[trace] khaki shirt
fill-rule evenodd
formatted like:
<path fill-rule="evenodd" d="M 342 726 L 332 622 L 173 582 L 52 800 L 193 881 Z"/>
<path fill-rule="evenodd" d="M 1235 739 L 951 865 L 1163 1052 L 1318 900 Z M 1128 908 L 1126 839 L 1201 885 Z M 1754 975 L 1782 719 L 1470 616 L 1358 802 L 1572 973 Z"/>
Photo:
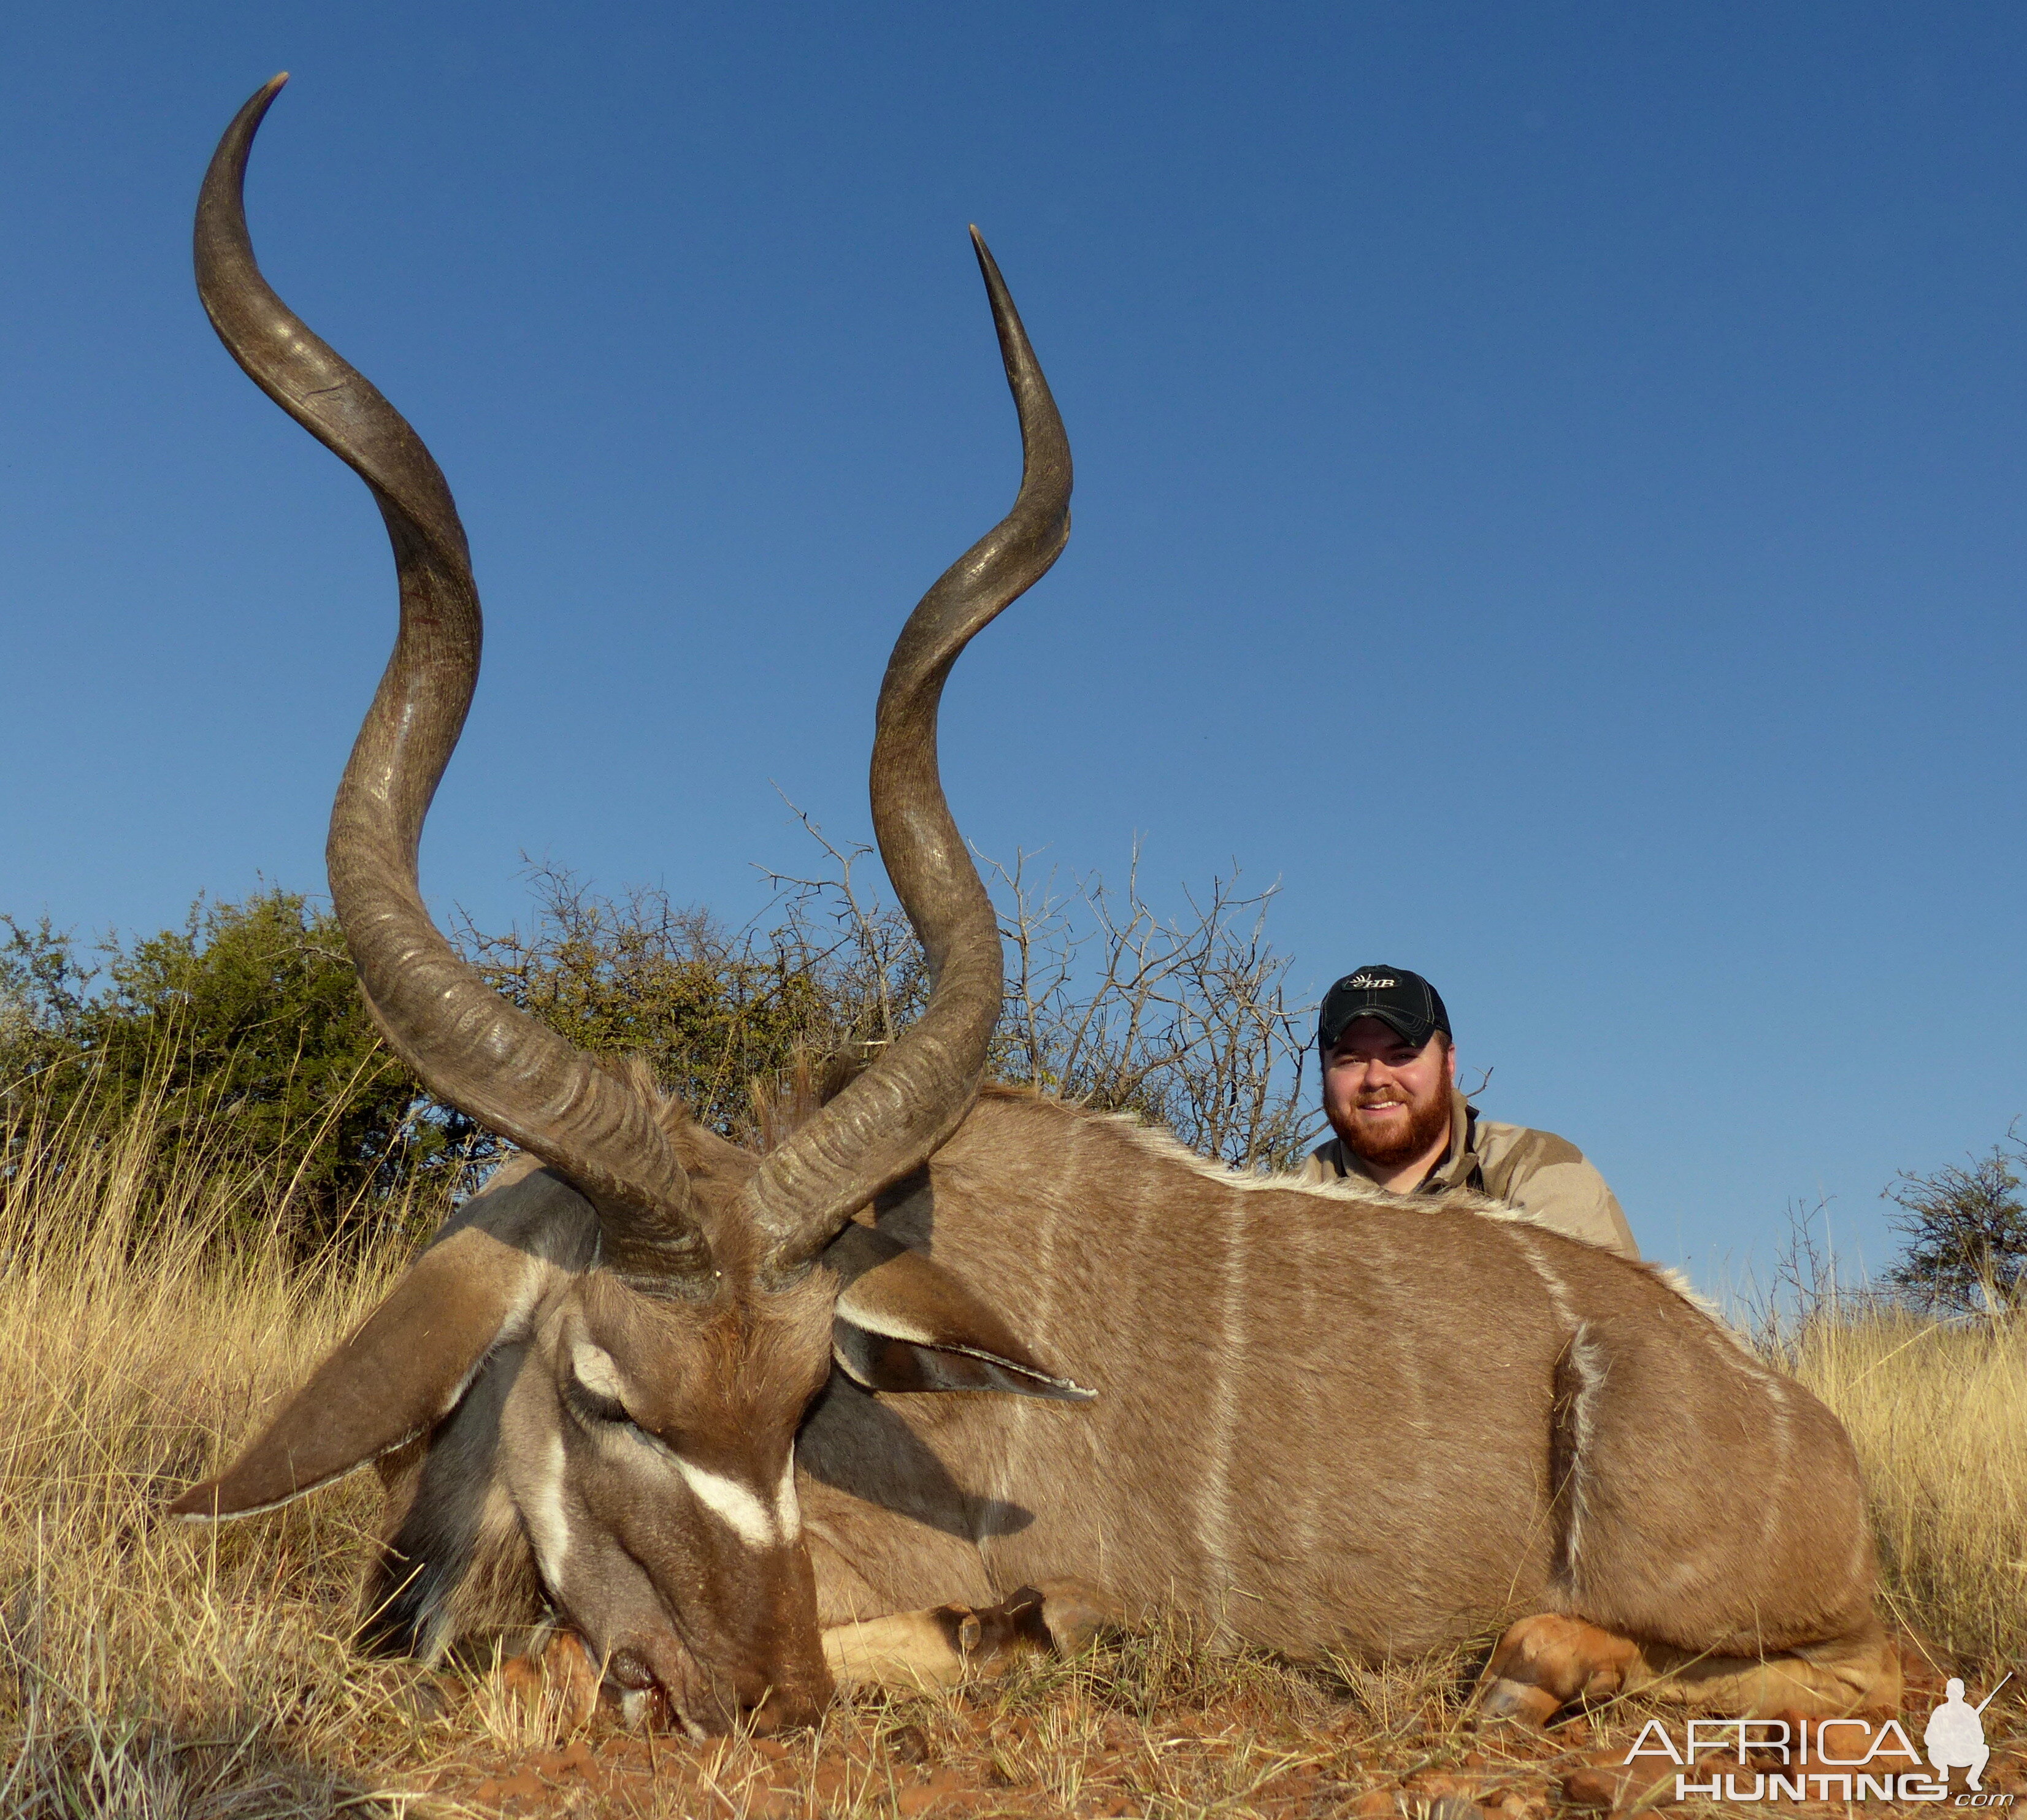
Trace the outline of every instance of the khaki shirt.
<path fill-rule="evenodd" d="M 1623 1210 L 1601 1176 L 1575 1146 L 1554 1134 L 1484 1119 L 1453 1088 L 1451 1146 L 1445 1159 L 1412 1193 L 1431 1195 L 1457 1187 L 1468 1188 L 1518 1205 L 1544 1225 L 1636 1259 L 1640 1256 Z M 1372 1179 L 1370 1170 L 1335 1137 L 1313 1151 L 1297 1172 L 1299 1180 L 1327 1183 L 1354 1173 Z"/>

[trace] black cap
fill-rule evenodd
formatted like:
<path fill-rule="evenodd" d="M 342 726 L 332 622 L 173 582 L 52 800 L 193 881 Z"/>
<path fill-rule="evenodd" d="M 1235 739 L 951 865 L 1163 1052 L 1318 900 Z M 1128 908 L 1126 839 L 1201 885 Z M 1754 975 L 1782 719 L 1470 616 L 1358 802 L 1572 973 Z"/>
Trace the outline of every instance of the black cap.
<path fill-rule="evenodd" d="M 1319 1022 L 1319 1043 L 1326 1054 L 1333 1048 L 1350 1022 L 1362 1017 L 1377 1017 L 1419 1049 L 1438 1031 L 1451 1035 L 1449 1016 L 1439 993 L 1420 974 L 1394 966 L 1375 964 L 1363 966 L 1335 982 L 1323 998 Z"/>

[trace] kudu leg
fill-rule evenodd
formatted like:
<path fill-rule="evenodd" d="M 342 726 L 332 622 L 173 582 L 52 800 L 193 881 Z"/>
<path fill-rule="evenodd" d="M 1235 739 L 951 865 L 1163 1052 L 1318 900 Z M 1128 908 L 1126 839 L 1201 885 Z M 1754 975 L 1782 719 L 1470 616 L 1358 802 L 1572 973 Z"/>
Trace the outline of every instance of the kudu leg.
<path fill-rule="evenodd" d="M 1855 1635 L 1756 1657 L 1697 1653 L 1670 1646 L 1641 1643 L 1571 1617 L 1545 1613 L 1516 1622 L 1504 1634 L 1484 1672 L 1477 1707 L 1482 1716 L 1541 1725 L 1571 1703 L 1636 1693 L 1660 1702 L 1744 1718 L 1786 1713 L 1807 1718 L 1841 1716 L 1864 1708 L 1896 1707 L 1901 1691 L 1899 1656 L 1876 1622 Z"/>
<path fill-rule="evenodd" d="M 825 1659 L 841 1691 L 869 1686 L 914 1689 L 948 1685 L 968 1678 L 1001 1675 L 1024 1656 L 1075 1654 L 1119 1619 L 1117 1607 L 1086 1583 L 1066 1579 L 1021 1589 L 996 1605 L 982 1608 L 954 1604 L 827 1626 L 822 1635 Z"/>

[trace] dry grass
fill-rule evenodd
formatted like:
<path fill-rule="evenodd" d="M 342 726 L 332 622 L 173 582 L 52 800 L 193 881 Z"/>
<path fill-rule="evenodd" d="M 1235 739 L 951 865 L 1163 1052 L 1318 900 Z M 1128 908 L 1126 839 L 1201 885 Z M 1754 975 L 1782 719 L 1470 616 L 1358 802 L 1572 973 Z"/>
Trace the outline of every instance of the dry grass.
<path fill-rule="evenodd" d="M 107 1145 L 17 1131 L 6 1154 L 26 1163 L 0 1180 L 0 1815 L 28 1819 L 578 1811 L 774 1820 L 952 1812 L 1199 1816 L 1484 1812 L 1516 1820 L 1560 1808 L 1565 1776 L 1622 1748 L 1611 1715 L 1576 1721 L 1547 1738 L 1487 1738 L 1468 1729 L 1460 1658 L 1389 1670 L 1298 1670 L 1251 1655 L 1217 1656 L 1179 1629 L 1128 1638 L 1077 1663 L 1032 1664 L 1006 1682 L 926 1697 L 841 1704 L 818 1733 L 707 1744 L 625 1733 L 605 1718 L 571 1739 L 486 1674 L 436 1675 L 357 1659 L 346 1646 L 375 1487 L 364 1475 L 283 1511 L 216 1530 L 168 1527 L 155 1516 L 164 1493 L 201 1474 L 376 1297 L 399 1264 L 392 1255 L 288 1269 L 260 1231 L 250 1179 L 194 1150 L 171 1181 L 152 1178 L 146 1119 Z M 1874 1319 L 1815 1324 L 1796 1342 L 1797 1368 L 1850 1422 L 1871 1475 L 1896 1606 L 1915 1626 L 1981 1664 L 2021 1658 L 2027 1547 L 2027 1367 L 2019 1335 Z"/>
<path fill-rule="evenodd" d="M 1839 1413 L 1853 1437 L 1866 1472 L 1892 1608 L 1903 1622 L 1972 1668 L 1996 1678 L 2003 1664 L 2027 1664 L 2027 1318 L 1951 1323 L 1859 1303 L 1807 1321 L 1789 1349 L 1795 1373 Z"/>
<path fill-rule="evenodd" d="M 290 1274 L 271 1242 L 216 1243 L 223 1231 L 247 1229 L 246 1182 L 193 1151 L 168 1181 L 155 1176 L 148 1115 L 102 1146 L 17 1128 L 0 1213 L 0 1406 L 7 1411 L 0 1467 L 0 1716 L 6 1738 L 0 1811 L 8 1815 L 321 1814 L 356 1790 L 379 1740 L 407 1730 L 398 1700 L 409 1674 L 362 1667 L 344 1643 L 371 1487 L 356 1482 L 255 1523 L 211 1531 L 164 1525 L 155 1515 L 165 1493 L 198 1476 L 274 1391 L 297 1380 L 392 1275 L 392 1260 Z"/>

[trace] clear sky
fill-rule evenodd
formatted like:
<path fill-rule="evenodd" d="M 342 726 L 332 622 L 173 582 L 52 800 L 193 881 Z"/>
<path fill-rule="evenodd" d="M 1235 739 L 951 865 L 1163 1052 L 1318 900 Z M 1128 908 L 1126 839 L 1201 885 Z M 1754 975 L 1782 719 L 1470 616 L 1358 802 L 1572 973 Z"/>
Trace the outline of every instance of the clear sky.
<path fill-rule="evenodd" d="M 365 490 L 238 375 L 203 322 L 188 273 L 190 205 L 216 134 L 261 80 L 294 72 L 256 148 L 249 205 L 270 279 L 417 424 L 460 497 L 489 614 L 486 677 L 423 850 L 432 899 L 499 925 L 523 908 L 522 852 L 744 917 L 762 901 L 751 867 L 807 861 L 776 784 L 840 834 L 860 831 L 870 704 L 889 638 L 917 594 L 1011 497 L 1018 445 L 964 227 L 981 225 L 1022 307 L 1076 449 L 1076 531 L 1064 561 L 965 659 L 946 709 L 945 773 L 962 825 L 984 851 L 1117 869 L 1137 833 L 1157 896 L 1231 864 L 1283 888 L 1273 923 L 1304 988 L 1375 958 L 1426 971 L 1449 999 L 1467 1072 L 1493 1065 L 1487 1112 L 1564 1132 L 1604 1167 L 1649 1250 L 1711 1283 L 1770 1258 L 1787 1203 L 1829 1195 L 1841 1246 L 1885 1261 L 1884 1184 L 1988 1146 L 2022 1112 L 2021 578 L 2027 524 L 2027 13 L 2011 6 L 1300 5 L 231 5 L 26 9 L 0 58 L 0 909 L 85 929 L 150 929 L 266 880 L 318 889 L 328 796 L 392 633 L 391 569 Z"/>

